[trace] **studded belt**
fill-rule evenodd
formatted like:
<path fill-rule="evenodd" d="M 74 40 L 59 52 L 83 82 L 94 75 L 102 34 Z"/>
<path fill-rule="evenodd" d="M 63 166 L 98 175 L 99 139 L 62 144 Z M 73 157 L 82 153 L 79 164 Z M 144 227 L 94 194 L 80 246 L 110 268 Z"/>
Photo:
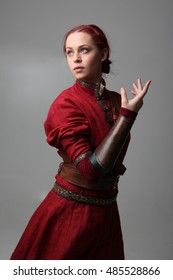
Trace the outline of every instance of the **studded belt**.
<path fill-rule="evenodd" d="M 53 190 L 53 192 L 59 196 L 69 200 L 75 201 L 79 203 L 83 203 L 98 206 L 108 206 L 116 202 L 116 201 L 118 190 L 116 189 L 111 197 L 102 198 L 93 196 L 87 196 L 83 194 L 78 193 L 67 189 L 56 183 L 55 183 L 52 190 Z"/>

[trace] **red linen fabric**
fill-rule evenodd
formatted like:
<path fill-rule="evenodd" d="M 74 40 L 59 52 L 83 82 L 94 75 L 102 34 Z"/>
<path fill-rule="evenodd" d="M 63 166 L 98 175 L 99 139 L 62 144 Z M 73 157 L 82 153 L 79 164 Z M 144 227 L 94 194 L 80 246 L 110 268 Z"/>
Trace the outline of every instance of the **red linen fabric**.
<path fill-rule="evenodd" d="M 116 259 L 124 259 L 123 243 L 117 203 L 105 207 L 89 205 L 68 200 L 60 197 L 51 190 L 32 216 L 18 244 L 10 259 L 38 259 L 42 260 L 47 259 Z M 68 89 L 63 91 L 56 99 L 51 106 L 46 120 L 44 125 L 48 143 L 57 149 L 60 154 L 68 155 L 72 161 L 82 154 L 95 149 L 108 133 L 110 127 L 106 119 L 105 114 L 95 98 L 94 89 L 81 85 L 77 80 L 74 85 Z M 57 174 L 55 177 L 57 183 L 70 190 L 91 196 L 102 197 L 106 197 L 112 195 L 115 190 L 103 191 L 97 191 L 89 190 L 72 185 L 63 179 Z M 122 161 L 127 149 L 130 137 L 129 136 L 119 157 Z M 109 97 L 106 90 L 104 96 L 111 114 L 111 109 Z M 120 107 L 120 95 L 115 93 L 116 100 Z M 86 167 L 80 175 L 85 177 L 85 172 L 89 172 L 92 170 L 86 171 Z"/>
<path fill-rule="evenodd" d="M 67 260 L 83 260 L 116 259 L 124 259 L 122 235 L 118 211 L 116 203 L 106 207 L 93 206 L 68 200 L 60 197 L 52 191 L 50 192 L 42 203 L 35 212 L 27 226 L 19 243 L 11 258 L 13 260 L 21 259 L 22 260 Z M 66 188 L 89 196 L 104 197 L 111 195 L 112 191 L 105 193 L 87 190 L 66 184 Z"/>

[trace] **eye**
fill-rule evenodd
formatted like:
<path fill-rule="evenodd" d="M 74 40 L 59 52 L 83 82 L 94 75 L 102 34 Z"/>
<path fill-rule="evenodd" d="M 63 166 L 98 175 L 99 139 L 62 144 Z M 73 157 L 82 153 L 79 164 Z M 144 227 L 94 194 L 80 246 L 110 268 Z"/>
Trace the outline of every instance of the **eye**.
<path fill-rule="evenodd" d="M 86 47 L 82 47 L 81 50 L 82 54 L 83 52 L 84 54 L 89 52 L 89 49 Z"/>
<path fill-rule="evenodd" d="M 72 56 L 73 55 L 73 51 L 71 50 L 66 50 L 66 55 L 68 56 Z"/>

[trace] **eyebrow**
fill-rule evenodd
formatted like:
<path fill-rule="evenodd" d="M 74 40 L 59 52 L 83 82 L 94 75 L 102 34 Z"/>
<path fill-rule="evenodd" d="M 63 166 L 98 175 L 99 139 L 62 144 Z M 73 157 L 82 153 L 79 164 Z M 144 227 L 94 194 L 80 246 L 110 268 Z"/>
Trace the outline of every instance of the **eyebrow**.
<path fill-rule="evenodd" d="M 81 45 L 77 48 L 85 47 L 89 47 L 89 45 L 88 44 L 84 44 L 82 45 Z M 66 50 L 68 48 L 69 49 L 73 49 L 73 47 L 68 47 L 67 45 Z"/>

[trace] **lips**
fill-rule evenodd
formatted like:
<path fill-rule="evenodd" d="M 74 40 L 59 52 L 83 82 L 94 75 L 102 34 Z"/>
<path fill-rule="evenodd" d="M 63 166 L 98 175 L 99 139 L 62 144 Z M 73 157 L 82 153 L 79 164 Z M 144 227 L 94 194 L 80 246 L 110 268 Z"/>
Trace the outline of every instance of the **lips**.
<path fill-rule="evenodd" d="M 79 72 L 83 70 L 84 68 L 85 67 L 77 66 L 79 67 L 75 67 L 74 70 L 74 71 Z"/>

